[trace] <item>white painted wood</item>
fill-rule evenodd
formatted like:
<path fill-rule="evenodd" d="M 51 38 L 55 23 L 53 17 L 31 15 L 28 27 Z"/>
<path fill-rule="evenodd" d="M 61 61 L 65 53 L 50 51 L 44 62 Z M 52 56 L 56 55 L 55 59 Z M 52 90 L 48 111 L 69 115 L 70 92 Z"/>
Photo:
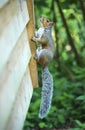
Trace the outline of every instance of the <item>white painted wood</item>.
<path fill-rule="evenodd" d="M 27 69 L 22 82 L 18 91 L 15 101 L 13 105 L 13 110 L 12 108 L 10 119 L 9 117 L 9 122 L 7 123 L 6 130 L 22 130 L 24 121 L 25 121 L 27 111 L 29 106 L 33 91 L 32 83 L 31 81 L 29 69 L 27 67 Z"/>
<path fill-rule="evenodd" d="M 20 36 L 29 20 L 29 18 L 26 2 L 25 0 L 22 0 L 22 8 L 21 10 L 20 0 L 11 0 L 0 12 L 0 76 L 8 59 L 12 50 Z"/>
<path fill-rule="evenodd" d="M 1 76 L 0 77 L 0 130 L 3 130 L 6 122 L 9 116 L 12 106 L 13 103 L 15 99 L 16 93 L 17 91 L 23 76 L 25 72 L 28 65 L 29 59 L 30 61 L 31 54 L 30 49 L 28 45 L 28 39 L 26 30 L 25 29 L 21 36 L 15 47 L 12 52 L 8 61 L 3 71 Z"/>
<path fill-rule="evenodd" d="M 1 8 L 10 0 L 0 0 L 0 8 Z"/>

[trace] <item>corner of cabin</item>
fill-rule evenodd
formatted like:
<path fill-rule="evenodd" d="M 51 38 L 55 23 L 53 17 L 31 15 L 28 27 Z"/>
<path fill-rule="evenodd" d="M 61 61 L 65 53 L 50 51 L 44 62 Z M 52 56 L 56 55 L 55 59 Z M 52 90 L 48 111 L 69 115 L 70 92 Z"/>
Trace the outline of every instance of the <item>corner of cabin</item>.
<path fill-rule="evenodd" d="M 38 86 L 37 69 L 36 63 L 32 57 L 32 56 L 35 52 L 35 46 L 30 39 L 34 33 L 34 28 L 33 5 L 33 1 L 31 0 L 5 0 L 1 0 L 0 3 L 0 52 L 0 130 L 21 130 L 23 126 L 26 115 L 31 99 L 33 91 L 33 87 L 34 87 Z"/>

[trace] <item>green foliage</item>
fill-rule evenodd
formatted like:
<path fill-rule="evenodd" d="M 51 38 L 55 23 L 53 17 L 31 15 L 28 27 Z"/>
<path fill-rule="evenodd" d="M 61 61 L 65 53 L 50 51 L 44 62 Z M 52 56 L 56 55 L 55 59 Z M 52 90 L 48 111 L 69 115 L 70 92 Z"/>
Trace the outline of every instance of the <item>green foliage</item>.
<path fill-rule="evenodd" d="M 84 92 L 85 87 L 84 86 L 85 82 L 82 77 L 83 77 L 84 71 L 85 69 L 82 68 L 81 72 L 79 67 L 75 69 L 73 69 L 73 70 L 75 74 L 75 76 L 74 76 L 76 81 L 68 80 L 70 79 L 66 78 L 67 74 L 66 72 L 66 75 L 62 75 L 58 69 L 58 65 L 57 65 L 56 61 L 53 61 L 50 65 L 49 67 L 51 72 L 53 73 L 54 83 L 54 92 L 52 106 L 50 111 L 48 115 L 45 119 L 41 120 L 38 117 L 39 108 L 40 104 L 41 92 L 41 87 L 38 87 L 40 88 L 34 90 L 34 92 L 31 103 L 29 111 L 27 115 L 27 117 L 24 128 L 30 128 L 27 130 L 31 130 L 33 128 L 44 129 L 49 130 L 53 128 L 58 128 L 62 126 L 62 128 L 65 127 L 66 122 L 70 121 L 75 123 L 75 129 L 70 129 L 73 130 L 82 130 L 85 128 L 85 124 L 83 124 L 83 122 L 85 118 L 85 113 L 84 115 L 85 107 L 85 90 Z M 79 81 L 81 78 L 81 82 Z"/>
<path fill-rule="evenodd" d="M 35 89 L 33 95 L 29 110 L 26 118 L 23 130 L 33 130 L 31 129 L 38 130 L 50 130 L 54 129 L 56 130 L 59 128 L 69 128 L 69 130 L 84 130 L 85 128 L 85 65 L 85 24 L 84 22 L 79 0 L 60 0 L 62 9 L 66 19 L 70 33 L 72 37 L 77 50 L 82 60 L 81 67 L 77 64 L 75 56 L 73 52 L 73 48 L 70 46 L 66 31 L 61 18 L 57 5 L 58 4 L 54 1 L 55 12 L 56 18 L 57 20 L 55 24 L 57 29 L 56 33 L 53 29 L 53 34 L 55 41 L 55 46 L 57 42 L 58 43 L 59 59 L 55 58 L 57 57 L 57 52 L 55 52 L 55 57 L 49 66 L 49 68 L 53 76 L 54 82 L 54 88 L 52 106 L 49 113 L 45 119 L 41 120 L 38 117 L 39 108 L 41 99 L 41 89 L 42 85 L 41 80 L 41 71 L 40 67 L 38 67 L 39 75 L 39 88 Z M 38 28 L 39 26 L 39 17 L 42 15 L 46 16 L 51 19 L 53 18 L 53 13 L 51 9 L 52 0 L 46 1 L 36 0 L 35 3 L 35 8 L 36 24 Z M 57 35 L 57 40 L 55 39 L 55 35 Z"/>

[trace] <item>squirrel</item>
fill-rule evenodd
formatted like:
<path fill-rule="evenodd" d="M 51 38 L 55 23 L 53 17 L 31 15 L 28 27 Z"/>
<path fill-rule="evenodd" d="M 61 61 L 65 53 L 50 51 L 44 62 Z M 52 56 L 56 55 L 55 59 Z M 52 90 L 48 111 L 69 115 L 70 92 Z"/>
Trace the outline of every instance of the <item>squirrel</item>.
<path fill-rule="evenodd" d="M 43 17 L 40 17 L 40 21 L 41 27 L 39 28 L 37 32 L 35 32 L 35 36 L 33 36 L 31 40 L 34 41 L 34 42 L 39 44 L 38 49 L 37 47 L 36 53 L 34 57 L 34 58 L 37 62 L 37 63 L 41 65 L 42 69 L 42 95 L 41 101 L 39 114 L 39 118 L 43 119 L 48 113 L 50 109 L 52 100 L 53 92 L 53 78 L 50 72 L 49 73 L 48 65 L 51 61 L 53 59 L 54 53 L 54 43 L 51 32 L 52 32 L 52 28 L 54 24 L 55 23 L 51 21 L 45 17 L 41 16 Z"/>

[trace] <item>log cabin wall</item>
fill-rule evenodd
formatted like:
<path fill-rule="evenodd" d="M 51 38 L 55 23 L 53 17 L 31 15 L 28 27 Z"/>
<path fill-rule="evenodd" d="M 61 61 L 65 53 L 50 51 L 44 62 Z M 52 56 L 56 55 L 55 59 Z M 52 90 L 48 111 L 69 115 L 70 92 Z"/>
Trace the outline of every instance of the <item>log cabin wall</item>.
<path fill-rule="evenodd" d="M 31 99 L 33 91 L 33 86 L 35 87 L 38 85 L 36 63 L 33 59 L 32 56 L 35 52 L 35 47 L 32 43 L 30 39 L 34 32 L 34 26 L 33 5 L 33 1 L 31 0 L 0 0 L 0 130 L 22 130 L 23 126 Z"/>

